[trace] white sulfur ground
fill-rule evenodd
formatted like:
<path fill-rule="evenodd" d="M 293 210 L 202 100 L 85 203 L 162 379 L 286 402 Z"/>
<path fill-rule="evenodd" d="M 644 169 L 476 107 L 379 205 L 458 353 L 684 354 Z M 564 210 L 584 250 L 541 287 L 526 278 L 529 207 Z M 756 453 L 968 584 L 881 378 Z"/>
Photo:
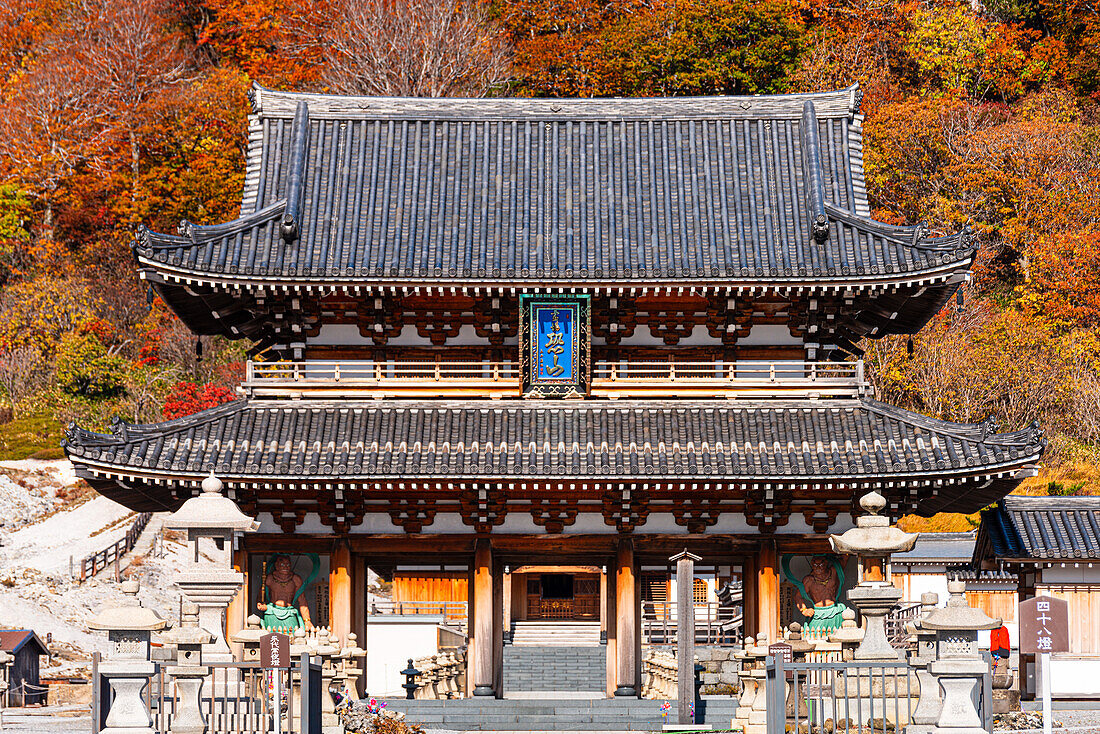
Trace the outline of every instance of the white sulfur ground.
<path fill-rule="evenodd" d="M 74 501 L 66 498 L 76 480 L 69 461 L 26 461 L 0 462 L 0 627 L 31 628 L 45 641 L 50 635 L 57 653 L 43 671 L 60 675 L 83 674 L 93 651 L 103 651 L 107 645 L 103 634 L 88 631 L 87 622 L 106 606 L 115 606 L 124 598 L 114 582 L 113 567 L 80 585 L 70 574 L 70 559 L 77 574 L 82 557 L 100 550 L 122 537 L 132 522 L 133 513 L 117 503 L 97 495 Z M 164 544 L 163 558 L 146 557 L 123 571 L 141 582 L 140 599 L 167 619 L 175 619 L 178 608 L 178 592 L 173 591 L 170 578 L 183 560 L 183 545 L 170 542 Z M 161 518 L 154 516 L 146 533 L 157 533 Z"/>

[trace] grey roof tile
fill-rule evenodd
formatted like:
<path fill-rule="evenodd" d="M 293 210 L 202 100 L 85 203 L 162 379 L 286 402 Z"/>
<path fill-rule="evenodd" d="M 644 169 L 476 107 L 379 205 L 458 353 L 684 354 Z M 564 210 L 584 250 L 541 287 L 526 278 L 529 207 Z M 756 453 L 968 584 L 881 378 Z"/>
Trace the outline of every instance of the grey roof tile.
<path fill-rule="evenodd" d="M 437 100 L 335 97 L 291 94 L 258 88 L 241 218 L 215 227 L 181 224 L 180 236 L 142 232 L 135 246 L 143 264 L 155 270 L 278 281 L 353 280 L 370 283 L 509 282 L 723 281 L 754 282 L 873 278 L 906 279 L 921 272 L 967 269 L 975 251 L 964 234 L 929 239 L 918 226 L 889 226 L 871 220 L 863 178 L 861 121 L 855 89 L 817 95 L 610 100 Z M 828 218 L 828 239 L 814 239 L 811 223 L 816 212 Z M 284 240 L 287 225 L 297 238 Z"/>
<path fill-rule="evenodd" d="M 1009 472 L 1037 460 L 1045 445 L 1036 429 L 995 435 L 983 424 L 955 424 L 929 418 L 870 400 L 741 402 L 655 401 L 640 405 L 615 401 L 527 401 L 513 406 L 501 401 L 387 401 L 240 400 L 185 418 L 147 426 L 116 423 L 110 435 L 71 427 L 65 445 L 72 461 L 84 470 L 95 467 L 118 474 L 139 471 L 174 477 L 204 474 L 213 470 L 225 479 L 307 476 L 318 478 L 468 478 L 685 479 L 758 479 L 780 481 L 818 478 L 827 483 L 881 477 Z M 1014 484 L 1009 478 L 961 497 L 945 491 L 924 503 L 930 513 L 954 505 L 971 512 L 1006 493 Z M 934 447 L 953 447 L 956 458 L 947 463 L 935 455 Z"/>

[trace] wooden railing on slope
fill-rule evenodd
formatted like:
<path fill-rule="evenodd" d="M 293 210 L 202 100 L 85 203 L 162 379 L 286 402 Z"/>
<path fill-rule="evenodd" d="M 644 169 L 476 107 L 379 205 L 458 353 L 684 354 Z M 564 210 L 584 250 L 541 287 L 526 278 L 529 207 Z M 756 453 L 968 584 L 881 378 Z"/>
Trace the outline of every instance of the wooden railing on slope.
<path fill-rule="evenodd" d="M 100 551 L 89 555 L 81 560 L 78 581 L 82 583 L 110 565 L 117 565 L 123 555 L 133 549 L 151 517 L 152 513 L 146 512 L 138 514 L 124 536 L 114 543 Z"/>

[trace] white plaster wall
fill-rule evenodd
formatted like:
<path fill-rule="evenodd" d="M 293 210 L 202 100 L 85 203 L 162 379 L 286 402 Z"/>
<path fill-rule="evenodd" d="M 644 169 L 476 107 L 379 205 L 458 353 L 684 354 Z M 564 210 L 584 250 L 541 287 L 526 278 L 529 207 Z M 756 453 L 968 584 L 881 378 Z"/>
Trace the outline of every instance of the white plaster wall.
<path fill-rule="evenodd" d="M 372 615 L 367 618 L 366 628 L 367 654 L 365 690 L 373 697 L 392 696 L 404 697 L 404 691 L 401 686 L 405 679 L 400 674 L 407 664 L 408 659 L 438 653 L 438 629 L 443 617 L 434 615 L 419 615 L 415 617 L 394 615 Z"/>
<path fill-rule="evenodd" d="M 1047 584 L 1080 584 L 1085 583 L 1100 584 L 1100 564 L 1066 564 L 1065 566 L 1057 565 L 1042 570 L 1040 583 Z"/>
<path fill-rule="evenodd" d="M 738 346 L 767 346 L 790 345 L 803 345 L 803 340 L 791 334 L 790 329 L 783 325 L 776 325 L 758 324 L 752 326 L 748 332 L 737 340 Z"/>
<path fill-rule="evenodd" d="M 1100 698 L 1100 658 L 1089 658 L 1067 659 L 1051 658 L 1051 693 L 1053 697 L 1064 698 Z"/>
<path fill-rule="evenodd" d="M 357 325 L 353 324 L 323 324 L 317 336 L 313 337 L 307 337 L 306 343 L 310 346 L 334 346 L 357 345 L 370 345 L 372 341 L 362 336 Z"/>

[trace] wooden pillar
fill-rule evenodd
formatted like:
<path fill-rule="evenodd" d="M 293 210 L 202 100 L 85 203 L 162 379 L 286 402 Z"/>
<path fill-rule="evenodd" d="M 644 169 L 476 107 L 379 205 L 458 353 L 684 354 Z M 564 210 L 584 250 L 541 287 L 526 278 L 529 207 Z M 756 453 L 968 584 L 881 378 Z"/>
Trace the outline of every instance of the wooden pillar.
<path fill-rule="evenodd" d="M 494 696 L 494 644 L 493 637 L 494 627 L 493 612 L 494 608 L 492 554 L 489 540 L 484 538 L 477 540 L 475 548 L 473 590 L 473 633 L 471 661 L 473 665 L 473 696 Z"/>
<path fill-rule="evenodd" d="M 367 584 L 369 570 L 366 557 L 355 553 L 352 557 L 352 610 L 351 629 L 357 636 L 357 643 L 360 648 L 366 649 L 368 599 Z M 361 697 L 366 693 L 366 677 L 365 672 L 366 658 L 365 656 L 355 663 L 364 667 L 364 674 L 356 679 L 357 695 Z"/>
<path fill-rule="evenodd" d="M 755 637 L 757 632 L 757 616 L 755 611 L 757 607 L 757 587 L 756 560 L 755 556 L 747 556 L 742 560 L 741 569 L 742 593 L 742 635 Z"/>
<path fill-rule="evenodd" d="M 1019 687 L 1022 700 L 1034 701 L 1036 698 L 1039 673 L 1035 654 L 1019 654 Z M 1026 567 L 1017 566 L 1017 604 L 1037 595 L 1036 585 L 1038 580 L 1038 574 L 1032 566 L 1030 570 Z"/>
<path fill-rule="evenodd" d="M 513 608 L 513 576 L 507 568 L 501 579 L 503 594 L 503 611 L 502 628 L 505 636 L 512 630 Z"/>
<path fill-rule="evenodd" d="M 329 588 L 329 629 L 342 644 L 346 639 L 346 635 L 352 631 L 352 576 L 353 572 L 351 552 L 346 540 L 339 540 L 336 544 L 330 557 Z"/>
<path fill-rule="evenodd" d="M 624 538 L 619 541 L 616 568 L 616 613 L 617 643 L 616 647 L 617 667 L 617 685 L 614 696 L 623 697 L 635 697 L 639 696 L 638 683 L 638 672 L 639 660 L 636 653 L 640 643 L 637 614 L 638 602 L 636 584 L 636 574 L 632 539 Z"/>
<path fill-rule="evenodd" d="M 245 627 L 245 623 L 248 615 L 257 612 L 250 610 L 251 592 L 249 588 L 248 555 L 243 549 L 235 549 L 233 553 L 233 569 L 244 575 L 244 582 L 242 588 L 229 604 L 226 615 L 226 639 Z M 243 644 L 229 642 L 235 660 L 241 660 L 243 653 Z"/>
<path fill-rule="evenodd" d="M 779 637 L 779 595 L 780 587 L 778 553 L 774 540 L 764 540 L 757 555 L 756 568 L 757 587 L 756 592 L 756 634 L 766 633 L 768 643 L 775 642 Z"/>
<path fill-rule="evenodd" d="M 497 698 L 501 698 L 503 689 L 503 641 L 504 619 L 504 581 L 503 565 L 495 562 L 491 565 L 494 571 L 492 582 L 492 636 L 493 658 L 492 666 L 493 674 L 493 689 Z"/>
<path fill-rule="evenodd" d="M 618 683 L 617 634 L 617 622 L 616 599 L 617 595 L 609 587 L 601 598 L 601 613 L 607 642 L 606 647 L 606 695 L 610 697 L 614 696 Z M 610 586 L 606 571 L 603 575 L 605 588 Z"/>

